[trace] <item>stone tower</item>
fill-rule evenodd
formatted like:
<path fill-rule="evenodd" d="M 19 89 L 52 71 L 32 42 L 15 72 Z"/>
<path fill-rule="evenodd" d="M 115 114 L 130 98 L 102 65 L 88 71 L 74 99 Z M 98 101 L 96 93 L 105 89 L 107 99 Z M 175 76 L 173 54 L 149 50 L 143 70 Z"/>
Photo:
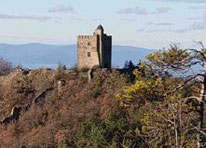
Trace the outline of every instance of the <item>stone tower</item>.
<path fill-rule="evenodd" d="M 77 46 L 78 50 L 78 60 L 77 67 L 78 69 L 87 68 L 92 68 L 96 67 L 105 68 L 111 68 L 112 52 L 112 36 L 109 36 L 103 32 L 105 31 L 101 25 L 99 25 L 92 35 L 79 35 L 78 38 Z"/>

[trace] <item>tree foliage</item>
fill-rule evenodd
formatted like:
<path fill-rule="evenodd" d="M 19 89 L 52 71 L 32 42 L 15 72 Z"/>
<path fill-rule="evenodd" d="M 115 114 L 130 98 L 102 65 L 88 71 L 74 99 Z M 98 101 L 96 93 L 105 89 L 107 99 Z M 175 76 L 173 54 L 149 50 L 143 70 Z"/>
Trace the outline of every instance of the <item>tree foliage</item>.
<path fill-rule="evenodd" d="M 17 75 L 9 75 L 4 77 L 12 76 L 11 82 L 2 83 L 6 91 L 1 91 L 5 104 L 1 101 L 1 105 L 4 109 L 9 111 L 12 106 L 17 104 L 22 105 L 32 101 L 34 96 L 49 86 L 55 89 L 42 96 L 42 101 L 38 104 L 32 105 L 32 107 L 21 114 L 19 121 L 9 125 L 8 127 L 0 126 L 1 134 L 0 138 L 1 146 L 6 147 L 10 146 L 15 147 L 21 145 L 36 147 L 50 147 L 55 146 L 60 148 L 65 147 L 87 147 L 95 148 L 99 147 L 122 148 L 163 148 L 172 147 L 181 148 L 185 147 L 192 148 L 199 146 L 201 136 L 203 142 L 205 133 L 204 128 L 206 125 L 205 115 L 206 116 L 205 106 L 206 96 L 206 50 L 203 48 L 199 50 L 193 49 L 183 49 L 178 46 L 174 45 L 167 50 L 162 50 L 149 54 L 146 60 L 142 61 L 136 66 L 131 62 L 126 62 L 123 72 L 120 70 L 108 70 L 96 69 L 93 77 L 90 83 L 87 83 L 87 77 L 85 72 L 69 73 L 60 65 L 55 72 L 49 71 L 39 71 L 32 70 L 29 75 L 25 75 L 21 72 Z M 60 88 L 55 86 L 58 80 L 65 81 L 65 85 L 61 87 L 61 96 L 58 92 Z M 199 64 L 203 71 L 192 71 L 193 66 Z M 2 110 L 1 114 L 6 114 L 8 113 Z M 6 109 L 6 104 L 11 104 Z M 202 127 L 199 126 L 201 121 Z M 19 99 L 21 102 L 15 101 Z"/>
<path fill-rule="evenodd" d="M 87 121 L 82 124 L 82 128 L 79 131 L 78 137 L 79 141 L 78 142 L 78 146 L 82 147 L 103 148 L 107 147 L 118 148 L 127 148 L 144 147 L 148 147 L 144 140 L 140 135 L 139 133 L 139 129 L 140 125 L 136 123 L 132 124 L 123 114 L 113 114 L 104 119 L 95 118 Z"/>
<path fill-rule="evenodd" d="M 138 112 L 139 120 L 141 124 L 141 132 L 142 136 L 148 144 L 152 147 L 196 147 L 199 140 L 199 135 L 201 130 L 199 126 L 200 119 L 202 118 L 200 112 L 203 112 L 200 108 L 201 102 L 201 96 L 199 86 L 201 79 L 197 76 L 206 76 L 199 73 L 196 75 L 188 75 L 187 72 L 191 69 L 193 65 L 200 64 L 204 66 L 205 61 L 204 48 L 201 51 L 192 49 L 182 49 L 175 45 L 170 47 L 170 49 L 155 52 L 148 55 L 146 61 L 140 62 L 137 68 L 134 72 L 135 76 L 135 83 L 130 86 L 124 87 L 123 92 L 116 95 L 116 99 L 120 102 L 120 106 L 130 111 Z M 182 78 L 179 74 L 180 73 L 184 75 Z"/>

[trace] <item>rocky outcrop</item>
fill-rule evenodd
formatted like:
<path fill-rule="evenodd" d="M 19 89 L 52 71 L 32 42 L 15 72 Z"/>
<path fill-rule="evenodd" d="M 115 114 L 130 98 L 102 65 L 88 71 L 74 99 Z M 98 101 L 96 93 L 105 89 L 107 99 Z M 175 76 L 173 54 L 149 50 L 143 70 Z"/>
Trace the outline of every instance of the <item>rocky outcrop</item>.
<path fill-rule="evenodd" d="M 93 69 L 89 69 L 87 73 L 88 75 L 88 82 L 92 82 L 91 81 L 93 77 Z"/>
<path fill-rule="evenodd" d="M 49 88 L 46 89 L 35 97 L 32 103 L 33 104 L 35 104 L 39 102 L 44 99 L 46 95 L 48 92 L 53 90 L 53 87 Z"/>
<path fill-rule="evenodd" d="M 22 107 L 13 107 L 11 112 L 9 116 L 4 118 L 5 119 L 1 120 L 1 123 L 4 124 L 9 124 L 10 122 L 18 120 L 22 109 Z"/>
<path fill-rule="evenodd" d="M 34 104 L 37 104 L 38 103 L 45 98 L 45 97 L 49 91 L 53 90 L 52 86 L 51 88 L 48 88 L 39 94 L 33 99 L 32 103 L 27 104 L 22 106 L 14 107 L 13 107 L 11 112 L 10 115 L 1 120 L 0 123 L 6 125 L 12 122 L 13 121 L 18 121 L 19 118 L 22 111 L 25 110 L 23 111 L 28 111 L 30 107 Z"/>

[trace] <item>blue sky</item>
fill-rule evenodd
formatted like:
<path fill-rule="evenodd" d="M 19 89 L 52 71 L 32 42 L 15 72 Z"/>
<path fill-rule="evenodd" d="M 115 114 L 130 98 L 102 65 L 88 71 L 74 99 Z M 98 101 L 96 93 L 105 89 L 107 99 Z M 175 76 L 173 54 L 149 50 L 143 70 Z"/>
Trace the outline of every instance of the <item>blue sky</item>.
<path fill-rule="evenodd" d="M 165 47 L 174 42 L 178 42 L 187 48 L 195 45 L 194 41 L 206 41 L 206 0 L 34 0 L 36 1 L 20 0 L 16 1 L 12 0 L 1 0 L 0 5 L 0 42 L 18 44 L 36 42 L 40 43 L 59 44 L 72 44 L 76 43 L 76 36 L 79 34 L 92 34 L 93 30 L 101 23 L 104 27 L 106 32 L 113 35 L 113 44 L 128 45 L 151 48 L 160 48 Z"/>

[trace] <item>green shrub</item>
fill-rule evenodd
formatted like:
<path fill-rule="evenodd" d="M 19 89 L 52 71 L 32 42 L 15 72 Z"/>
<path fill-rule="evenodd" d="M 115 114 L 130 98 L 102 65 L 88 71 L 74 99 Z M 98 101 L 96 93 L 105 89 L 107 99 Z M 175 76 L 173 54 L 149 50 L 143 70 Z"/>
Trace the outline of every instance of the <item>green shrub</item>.
<path fill-rule="evenodd" d="M 144 142 L 140 136 L 139 131 L 139 125 L 137 124 L 131 124 L 126 118 L 126 117 L 121 114 L 114 114 L 109 116 L 105 119 L 101 119 L 98 117 L 92 119 L 84 122 L 81 127 L 78 133 L 78 146 L 81 147 L 99 148 L 112 147 L 116 148 L 131 147 L 146 147 Z"/>
<path fill-rule="evenodd" d="M 74 148 L 75 146 L 74 142 L 67 139 L 68 140 L 65 140 L 57 146 L 59 147 L 57 148 Z"/>

